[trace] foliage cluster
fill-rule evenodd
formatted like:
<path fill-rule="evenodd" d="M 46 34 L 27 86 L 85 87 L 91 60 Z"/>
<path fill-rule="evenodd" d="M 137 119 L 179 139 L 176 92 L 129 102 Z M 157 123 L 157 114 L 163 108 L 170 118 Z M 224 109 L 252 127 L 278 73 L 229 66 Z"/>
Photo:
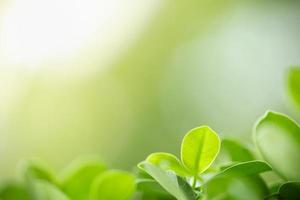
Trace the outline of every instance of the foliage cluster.
<path fill-rule="evenodd" d="M 150 200 L 249 200 L 292 200 L 300 199 L 300 128 L 297 122 L 285 115 L 270 110 L 258 120 L 253 130 L 253 138 L 256 149 L 251 149 L 232 139 L 220 139 L 217 133 L 208 126 L 202 126 L 191 130 L 184 136 L 181 146 L 180 159 L 169 153 L 159 152 L 151 154 L 143 161 L 139 163 L 135 173 L 108 169 L 98 158 L 86 158 L 77 160 L 59 174 L 37 161 L 24 161 L 21 168 L 22 179 L 18 182 L 12 182 L 2 183 L 0 190 L 0 200 L 127 200 L 131 199 Z M 300 107 L 300 68 L 290 70 L 288 85 L 289 91 L 296 105 Z"/>

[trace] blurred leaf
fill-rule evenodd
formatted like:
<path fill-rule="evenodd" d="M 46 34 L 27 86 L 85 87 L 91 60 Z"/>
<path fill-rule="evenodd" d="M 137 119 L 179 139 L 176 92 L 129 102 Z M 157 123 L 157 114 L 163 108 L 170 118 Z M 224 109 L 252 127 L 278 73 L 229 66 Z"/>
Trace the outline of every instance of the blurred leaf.
<path fill-rule="evenodd" d="M 143 192 L 143 194 L 149 196 L 165 198 L 170 197 L 170 195 L 158 182 L 153 179 L 138 179 L 137 182 L 137 188 L 138 190 Z"/>
<path fill-rule="evenodd" d="M 288 83 L 289 91 L 294 101 L 299 107 L 300 109 L 300 68 L 294 68 L 290 70 L 289 74 Z"/>
<path fill-rule="evenodd" d="M 28 192 L 23 185 L 15 183 L 8 183 L 1 185 L 0 190 L 0 199 L 3 200 L 30 200 L 29 194 Z"/>
<path fill-rule="evenodd" d="M 220 176 L 214 178 L 203 186 L 203 191 L 205 195 L 204 199 L 207 200 L 262 200 L 268 193 L 268 191 L 262 180 L 255 176 L 253 177 L 245 176 L 241 177 L 235 176 Z"/>
<path fill-rule="evenodd" d="M 200 174 L 210 167 L 210 166 L 215 159 L 220 149 L 220 140 L 217 134 L 213 130 L 206 126 L 202 126 L 194 129 L 187 133 L 183 139 L 181 149 L 181 158 L 184 164 L 191 172 L 194 175 Z"/>
<path fill-rule="evenodd" d="M 56 184 L 57 182 L 56 178 L 52 169 L 48 167 L 40 161 L 38 160 L 26 160 L 21 164 L 22 170 L 23 173 L 27 181 L 30 181 L 34 179 L 39 179 L 43 180 Z"/>
<path fill-rule="evenodd" d="M 148 162 L 143 162 L 139 164 L 139 167 L 144 170 L 150 175 L 167 191 L 172 195 L 179 200 L 196 200 L 196 194 L 195 194 L 190 186 L 188 188 L 186 181 L 184 181 L 176 176 L 176 174 L 171 171 L 165 171 L 158 167 Z"/>
<path fill-rule="evenodd" d="M 285 200 L 299 200 L 300 198 L 300 182 L 288 182 L 284 184 L 279 188 L 279 193 L 281 198 Z"/>
<path fill-rule="evenodd" d="M 244 162 L 236 164 L 227 168 L 221 172 L 217 175 L 215 176 L 249 176 L 256 175 L 260 173 L 272 170 L 272 168 L 266 163 L 262 161 L 246 161 L 248 162 Z"/>
<path fill-rule="evenodd" d="M 231 161 L 245 161 L 254 160 L 254 157 L 250 151 L 245 147 L 241 144 L 236 141 L 229 139 L 224 139 L 222 140 L 221 151 L 225 151 Z"/>
<path fill-rule="evenodd" d="M 61 186 L 63 191 L 73 200 L 85 200 L 89 198 L 91 184 L 99 174 L 101 174 L 106 168 L 104 164 L 98 160 L 96 159 L 84 160 L 86 159 L 79 159 L 74 162 L 71 166 L 64 171 L 64 173 Z"/>
<path fill-rule="evenodd" d="M 93 200 L 127 200 L 131 198 L 135 190 L 135 177 L 131 174 L 127 172 L 120 171 L 116 171 L 110 170 L 112 171 L 108 171 L 104 172 L 96 178 L 96 179 L 93 183 L 91 188 L 90 199 Z"/>
<path fill-rule="evenodd" d="M 264 158 L 273 168 L 276 171 L 284 178 L 288 180 L 299 180 L 300 178 L 300 138 L 300 130 L 299 125 L 288 117 L 284 115 L 277 113 L 271 112 L 267 112 L 263 118 L 259 120 L 255 128 L 254 135 L 254 139 L 257 146 L 260 152 Z"/>
<path fill-rule="evenodd" d="M 67 196 L 54 185 L 44 180 L 37 179 L 33 181 L 32 184 L 31 192 L 33 200 L 70 200 Z"/>
<path fill-rule="evenodd" d="M 260 161 L 248 161 L 246 162 L 240 163 L 230 167 L 224 170 L 204 184 L 203 189 L 204 189 L 205 199 L 212 200 L 216 199 L 221 200 L 255 200 L 255 199 L 259 200 L 268 194 L 268 190 L 265 184 L 262 180 L 257 174 L 271 170 L 270 166 L 264 162 Z"/>
<path fill-rule="evenodd" d="M 174 171 L 177 175 L 181 176 L 185 176 L 189 174 L 188 173 L 177 157 L 171 154 L 167 153 L 153 153 L 148 156 L 146 160 L 147 161 L 152 164 L 160 167 L 161 169 L 166 170 L 170 170 Z"/>

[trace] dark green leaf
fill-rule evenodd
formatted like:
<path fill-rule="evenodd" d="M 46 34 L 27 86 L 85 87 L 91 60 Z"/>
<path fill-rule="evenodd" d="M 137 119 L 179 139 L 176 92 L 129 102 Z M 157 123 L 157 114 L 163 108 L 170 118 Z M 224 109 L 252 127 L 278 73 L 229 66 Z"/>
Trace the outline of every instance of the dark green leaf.
<path fill-rule="evenodd" d="M 0 187 L 0 199 L 3 200 L 30 200 L 29 194 L 28 192 L 23 185 L 15 183 L 5 183 L 7 184 L 2 184 Z"/>
<path fill-rule="evenodd" d="M 284 184 L 279 188 L 279 192 L 280 196 L 283 200 L 299 200 L 300 198 L 300 182 L 288 182 Z"/>

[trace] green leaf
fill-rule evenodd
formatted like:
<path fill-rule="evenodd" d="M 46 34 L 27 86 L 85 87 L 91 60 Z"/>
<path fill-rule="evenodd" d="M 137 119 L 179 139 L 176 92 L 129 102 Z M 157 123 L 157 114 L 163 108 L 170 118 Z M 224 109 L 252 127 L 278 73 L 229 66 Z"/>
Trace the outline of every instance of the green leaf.
<path fill-rule="evenodd" d="M 177 175 L 182 176 L 187 176 L 188 174 L 187 170 L 184 167 L 181 163 L 179 159 L 175 156 L 171 154 L 167 153 L 162 153 L 158 152 L 160 153 L 154 153 L 149 155 L 146 160 L 147 161 L 152 164 L 157 166 L 164 170 L 170 170 L 174 171 Z"/>
<path fill-rule="evenodd" d="M 273 112 L 267 112 L 258 122 L 254 130 L 254 139 L 257 146 L 260 152 L 266 161 L 272 166 L 274 170 L 284 178 L 288 180 L 300 180 L 300 128 L 298 124 L 285 115 Z"/>
<path fill-rule="evenodd" d="M 23 185 L 16 183 L 6 183 L 2 185 L 1 184 L 0 191 L 0 199 L 3 200 L 30 200 L 30 197 L 28 192 Z"/>
<path fill-rule="evenodd" d="M 178 200 L 196 200 L 196 195 L 188 184 L 179 177 L 177 177 L 175 173 L 171 171 L 165 171 L 158 167 L 146 161 L 141 163 L 137 166 L 143 170 L 144 170 L 150 175 L 167 191 Z"/>
<path fill-rule="evenodd" d="M 228 158 L 229 156 L 230 161 L 236 162 L 237 161 L 242 161 L 240 162 L 254 160 L 254 157 L 250 151 L 250 150 L 245 147 L 236 141 L 229 139 L 223 139 L 222 142 L 221 152 L 223 152 L 225 153 Z"/>
<path fill-rule="evenodd" d="M 288 85 L 289 93 L 290 93 L 292 98 L 298 107 L 300 108 L 300 68 L 294 68 L 290 70 L 288 80 Z"/>
<path fill-rule="evenodd" d="M 245 176 L 240 177 L 236 176 L 217 176 L 203 186 L 204 200 L 262 200 L 268 194 L 268 190 L 260 178 L 256 176 L 253 177 Z"/>
<path fill-rule="evenodd" d="M 193 175 L 197 175 L 203 172 L 208 169 L 215 159 L 220 149 L 220 140 L 217 134 L 213 130 L 206 126 L 202 126 L 191 130 L 191 131 L 186 134 L 182 142 L 181 151 L 181 157 L 182 161 L 186 168 L 190 170 Z"/>
<path fill-rule="evenodd" d="M 97 159 L 81 158 L 77 160 L 76 160 L 63 172 L 62 179 L 61 187 L 64 192 L 73 200 L 87 200 L 89 197 L 90 192 L 90 188 L 92 183 L 98 175 L 105 171 L 106 169 L 105 165 L 100 161 Z"/>
<path fill-rule="evenodd" d="M 138 179 L 137 182 L 137 189 L 142 192 L 143 192 L 144 196 L 146 194 L 148 196 L 153 196 L 157 197 L 166 198 L 170 196 L 170 195 L 158 182 L 153 179 Z"/>
<path fill-rule="evenodd" d="M 266 163 L 262 161 L 249 161 L 237 164 L 236 164 L 224 170 L 215 176 L 203 185 L 205 195 L 205 199 L 212 200 L 249 200 L 260 200 L 268 194 L 268 190 L 265 184 L 262 180 L 258 175 L 259 174 L 271 170 L 271 167 Z"/>
<path fill-rule="evenodd" d="M 32 199 L 35 200 L 70 200 L 67 196 L 54 185 L 44 180 L 38 179 L 37 179 L 32 182 L 31 194 L 32 192 Z"/>
<path fill-rule="evenodd" d="M 279 190 L 279 194 L 281 198 L 281 199 L 286 200 L 299 200 L 300 198 L 300 182 L 288 182 L 280 186 Z"/>
<path fill-rule="evenodd" d="M 218 174 L 215 176 L 250 176 L 259 174 L 267 171 L 271 171 L 273 169 L 266 163 L 267 162 L 255 160 L 257 161 L 248 161 L 240 163 L 234 165 L 229 167 L 222 171 Z"/>
<path fill-rule="evenodd" d="M 126 200 L 130 199 L 135 191 L 136 186 L 135 183 L 135 177 L 131 174 L 127 172 L 114 170 L 110 170 L 105 172 L 98 176 L 94 182 L 93 183 L 91 188 L 90 199 L 93 200 Z"/>
<path fill-rule="evenodd" d="M 26 160 L 21 163 L 21 169 L 27 181 L 30 181 L 34 179 L 39 179 L 43 180 L 56 184 L 57 182 L 54 171 L 41 161 L 39 160 L 33 159 L 35 160 Z"/>

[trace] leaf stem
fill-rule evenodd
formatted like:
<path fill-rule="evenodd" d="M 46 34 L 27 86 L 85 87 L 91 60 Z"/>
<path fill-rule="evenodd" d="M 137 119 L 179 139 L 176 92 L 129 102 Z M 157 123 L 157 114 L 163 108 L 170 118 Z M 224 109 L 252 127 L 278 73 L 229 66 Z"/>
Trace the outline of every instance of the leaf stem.
<path fill-rule="evenodd" d="M 192 188 L 195 189 L 196 187 L 197 179 L 198 175 L 196 173 L 193 178 Z"/>

